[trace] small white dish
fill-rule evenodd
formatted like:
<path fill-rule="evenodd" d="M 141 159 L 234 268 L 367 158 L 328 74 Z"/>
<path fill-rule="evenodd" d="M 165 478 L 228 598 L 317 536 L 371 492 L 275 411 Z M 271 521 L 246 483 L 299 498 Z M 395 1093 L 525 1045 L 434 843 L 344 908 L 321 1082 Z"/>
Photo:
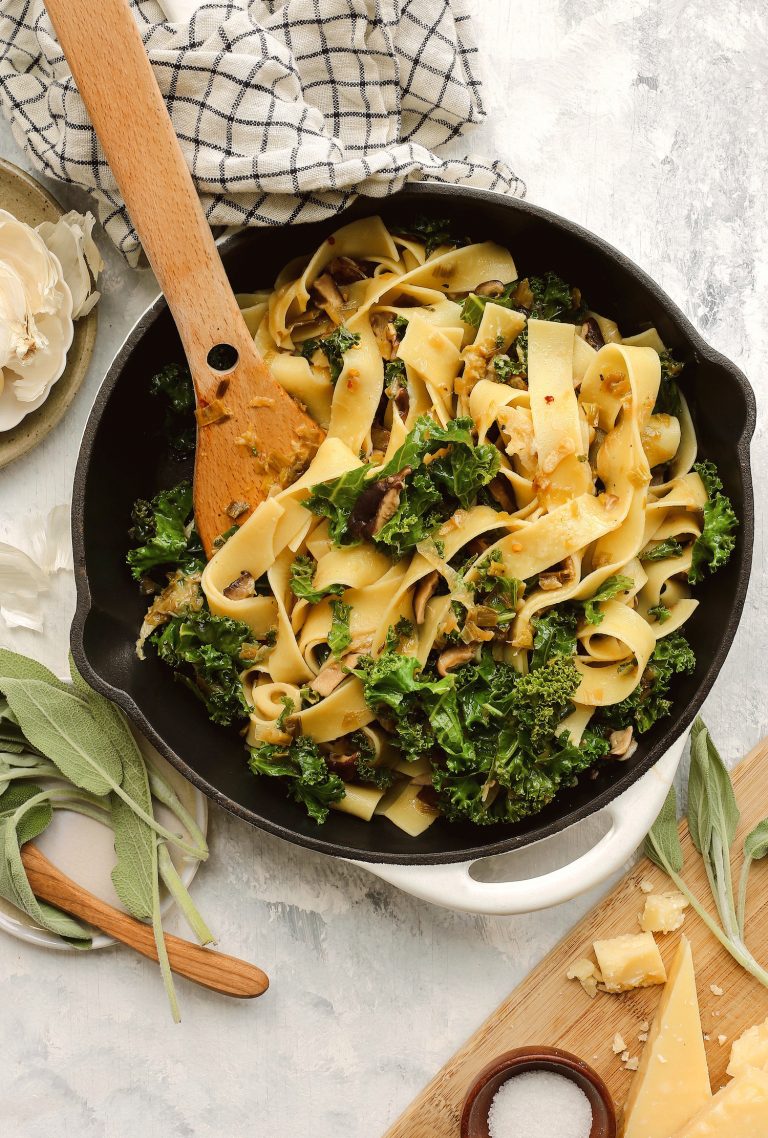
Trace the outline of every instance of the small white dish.
<path fill-rule="evenodd" d="M 51 823 L 35 843 L 56 867 L 101 899 L 121 910 L 125 911 L 115 892 L 111 877 L 115 859 L 112 830 L 87 817 L 67 811 L 56 810 Z M 31 918 L 0 897 L 0 928 L 20 940 L 39 946 L 67 952 L 81 951 L 34 923 Z M 207 831 L 207 799 L 173 767 L 165 761 L 153 747 L 136 733 L 136 737 L 143 754 L 154 761 L 205 835 Z M 200 863 L 172 846 L 168 846 L 171 857 L 184 884 L 188 887 L 194 878 Z M 179 822 L 164 806 L 155 805 L 157 818 L 164 825 L 178 832 Z M 98 932 L 93 936 L 92 949 L 103 948 L 115 943 L 111 937 Z M 172 898 L 164 890 L 161 899 L 161 909 L 164 916 L 175 906 Z"/>

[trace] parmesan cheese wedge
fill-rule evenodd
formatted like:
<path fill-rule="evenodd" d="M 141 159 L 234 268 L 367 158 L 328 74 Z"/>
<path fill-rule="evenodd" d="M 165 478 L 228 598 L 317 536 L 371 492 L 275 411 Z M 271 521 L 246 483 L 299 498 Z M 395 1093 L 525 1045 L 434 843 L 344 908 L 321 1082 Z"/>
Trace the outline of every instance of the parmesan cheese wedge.
<path fill-rule="evenodd" d="M 698 1004 L 690 943 L 682 936 L 646 1046 L 625 1107 L 624 1138 L 668 1138 L 711 1101 L 711 1095 Z"/>
<path fill-rule="evenodd" d="M 736 1077 L 749 1066 L 768 1070 L 768 1018 L 762 1023 L 748 1029 L 733 1043 L 727 1072 L 731 1077 Z"/>
<path fill-rule="evenodd" d="M 673 1138 L 761 1138 L 768 1133 L 768 1072 L 748 1066 L 734 1079 L 717 1093 L 706 1106 L 685 1125 L 673 1134 Z"/>

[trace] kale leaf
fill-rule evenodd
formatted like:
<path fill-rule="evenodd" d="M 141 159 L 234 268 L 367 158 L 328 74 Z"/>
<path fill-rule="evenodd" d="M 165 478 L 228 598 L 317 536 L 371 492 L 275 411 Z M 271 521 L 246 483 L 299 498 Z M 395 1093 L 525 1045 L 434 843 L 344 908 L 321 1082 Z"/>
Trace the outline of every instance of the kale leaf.
<path fill-rule="evenodd" d="M 289 780 L 289 790 L 295 800 L 304 805 L 309 815 L 320 825 L 326 820 L 330 804 L 338 801 L 345 796 L 344 784 L 339 776 L 329 771 L 327 764 L 316 742 L 308 736 L 300 736 L 289 744 L 283 745 L 264 743 L 250 749 L 249 765 L 254 774 L 282 777 Z"/>
<path fill-rule="evenodd" d="M 195 394 L 188 365 L 170 364 L 164 367 L 150 379 L 150 394 L 162 396 L 167 402 L 164 420 L 164 431 L 171 451 L 174 457 L 184 459 L 194 454 L 196 442 L 196 425 L 194 416 L 195 404 Z"/>
<path fill-rule="evenodd" d="M 671 614 L 670 610 L 664 603 L 659 603 L 658 605 L 650 607 L 648 610 L 648 615 L 653 616 L 659 624 L 665 623 L 670 618 Z"/>
<path fill-rule="evenodd" d="M 318 349 L 325 354 L 329 365 L 331 382 L 336 383 L 343 368 L 343 356 L 351 348 L 360 344 L 361 338 L 359 333 L 350 332 L 345 326 L 341 325 L 328 335 L 323 337 L 306 339 L 301 345 L 300 354 L 309 360 Z"/>
<path fill-rule="evenodd" d="M 599 603 L 612 599 L 618 594 L 630 590 L 634 584 L 633 579 L 622 574 L 615 574 L 607 578 L 591 598 L 583 602 L 586 623 L 592 626 L 599 625 L 604 620 L 604 615 L 598 607 Z"/>
<path fill-rule="evenodd" d="M 694 468 L 704 483 L 708 497 L 703 509 L 704 521 L 702 533 L 695 541 L 692 553 L 692 564 L 687 578 L 693 583 L 698 583 L 703 579 L 707 570 L 712 573 L 728 562 L 735 545 L 735 531 L 738 525 L 738 521 L 729 499 L 721 492 L 723 487 L 715 465 L 709 461 L 695 464 Z"/>
<path fill-rule="evenodd" d="M 233 619 L 216 616 L 206 609 L 197 612 L 174 615 L 150 636 L 161 659 L 175 669 L 177 675 L 203 702 L 212 721 L 224 725 L 240 722 L 248 717 L 250 709 L 243 692 L 239 674 L 248 663 L 243 654 L 252 637 L 249 626 Z"/>
<path fill-rule="evenodd" d="M 683 363 L 674 358 L 671 352 L 665 351 L 660 354 L 661 376 L 659 389 L 653 413 L 663 413 L 679 418 L 682 411 L 682 405 L 677 380 L 684 367 Z"/>
<path fill-rule="evenodd" d="M 516 615 L 518 601 L 525 591 L 524 583 L 518 579 L 506 576 L 503 567 L 503 556 L 500 549 L 493 550 L 478 564 L 474 581 L 468 582 L 473 590 L 475 603 L 491 609 L 496 613 L 497 628 L 504 628 L 509 625 Z"/>
<path fill-rule="evenodd" d="M 533 653 L 531 659 L 531 669 L 535 670 L 547 664 L 553 657 L 560 656 L 571 657 L 576 654 L 577 647 L 576 636 L 578 617 L 576 610 L 569 606 L 558 606 L 548 610 L 544 613 L 532 619 L 534 635 Z"/>
<path fill-rule="evenodd" d="M 670 538 L 659 542 L 653 547 L 640 553 L 638 558 L 643 562 L 652 562 L 669 558 L 675 558 L 681 556 L 683 552 L 683 547 L 675 538 Z"/>
<path fill-rule="evenodd" d="M 139 580 L 156 567 L 180 568 L 187 572 L 204 566 L 202 548 L 192 525 L 192 485 L 186 481 L 173 488 L 160 492 L 152 500 L 137 499 L 132 512 L 132 527 L 128 534 L 139 545 L 126 555 L 134 579 Z"/>
<path fill-rule="evenodd" d="M 472 420 L 467 418 L 453 420 L 443 427 L 428 416 L 421 416 L 390 462 L 378 470 L 363 466 L 347 472 L 336 479 L 314 486 L 304 505 L 314 513 L 328 518 L 330 536 L 336 546 L 358 545 L 362 537 L 350 527 L 350 518 L 362 495 L 386 479 L 407 470 L 395 512 L 372 538 L 374 544 L 396 558 L 413 548 L 453 514 L 458 507 L 468 508 L 473 502 L 479 489 L 488 484 L 498 472 L 500 457 L 496 448 L 488 443 L 476 447 L 472 434 Z M 423 459 L 444 447 L 447 451 L 426 465 Z"/>
<path fill-rule="evenodd" d="M 290 580 L 290 587 L 294 596 L 299 599 L 305 599 L 312 604 L 316 604 L 326 596 L 342 594 L 347 586 L 335 583 L 327 585 L 319 589 L 314 588 L 313 581 L 317 566 L 316 560 L 308 555 L 300 555 L 294 559 L 291 567 Z"/>
<path fill-rule="evenodd" d="M 356 771 L 359 781 L 384 789 L 388 788 L 394 780 L 395 775 L 393 770 L 388 767 L 376 765 L 374 748 L 370 740 L 363 731 L 359 730 L 351 734 L 348 738 L 351 747 L 357 752 Z"/>
<path fill-rule="evenodd" d="M 433 767 L 433 784 L 438 792 L 440 809 L 449 819 L 473 821 L 480 824 L 517 820 L 544 807 L 561 784 L 592 763 L 596 753 L 608 750 L 603 740 L 583 750 L 554 735 L 581 677 L 570 659 L 556 658 L 529 676 L 522 676 L 511 666 L 495 659 L 486 647 L 479 657 L 440 678 L 432 662 L 423 668 L 418 660 L 387 647 L 377 659 L 363 659 L 355 672 L 362 680 L 366 701 L 392 728 L 392 741 L 408 761 L 427 756 Z"/>
<path fill-rule="evenodd" d="M 351 605 L 338 600 L 332 600 L 331 604 L 332 620 L 327 641 L 333 655 L 338 658 L 344 654 L 351 643 L 350 621 Z"/>
<path fill-rule="evenodd" d="M 449 245 L 455 247 L 461 247 L 470 243 L 470 239 L 465 236 L 458 236 L 453 232 L 451 220 L 444 218 L 433 218 L 423 215 L 418 215 L 411 221 L 398 230 L 394 230 L 397 234 L 414 238 L 423 242 L 425 246 L 425 253 L 428 257 L 439 248 L 444 245 Z"/>
<path fill-rule="evenodd" d="M 496 296 L 486 296 L 470 292 L 463 302 L 461 310 L 461 319 L 466 323 L 477 328 L 480 324 L 487 304 L 491 303 L 509 309 L 517 307 L 513 295 L 517 286 L 517 280 L 505 285 L 501 294 Z"/>
<path fill-rule="evenodd" d="M 696 665 L 695 655 L 684 636 L 678 632 L 658 640 L 638 686 L 626 699 L 617 704 L 603 708 L 600 714 L 600 720 L 613 728 L 622 728 L 634 724 L 640 733 L 648 731 L 657 720 L 668 714 L 671 709 L 671 702 L 667 697 L 672 678 L 675 674 L 692 673 Z"/>

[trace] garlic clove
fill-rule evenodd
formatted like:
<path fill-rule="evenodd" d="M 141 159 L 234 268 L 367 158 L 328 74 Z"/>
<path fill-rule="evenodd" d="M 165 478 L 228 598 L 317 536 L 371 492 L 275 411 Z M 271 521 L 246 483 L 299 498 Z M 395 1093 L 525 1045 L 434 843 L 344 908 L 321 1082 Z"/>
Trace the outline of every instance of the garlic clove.
<path fill-rule="evenodd" d="M 76 320 L 91 311 L 101 294 L 93 288 L 104 265 L 92 235 L 95 219 L 90 213 L 82 215 L 73 210 L 54 223 L 46 222 L 39 224 L 36 231 L 43 239 L 47 247 L 58 259 L 65 279 L 72 293 L 73 305 L 72 317 Z"/>

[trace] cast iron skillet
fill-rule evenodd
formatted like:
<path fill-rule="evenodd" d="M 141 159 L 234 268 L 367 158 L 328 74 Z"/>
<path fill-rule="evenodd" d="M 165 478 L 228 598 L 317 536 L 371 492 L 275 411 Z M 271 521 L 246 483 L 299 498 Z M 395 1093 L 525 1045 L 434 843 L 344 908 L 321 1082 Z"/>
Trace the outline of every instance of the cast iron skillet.
<path fill-rule="evenodd" d="M 461 188 L 419 184 L 383 201 L 358 199 L 342 221 L 379 212 L 387 222 L 421 213 L 450 218 L 458 231 L 509 246 L 521 275 L 552 270 L 581 288 L 593 307 L 615 318 L 626 335 L 654 324 L 665 342 L 689 362 L 683 384 L 694 413 L 701 457 L 715 459 L 741 522 L 735 552 L 728 566 L 697 588 L 701 606 L 686 626 L 699 662 L 694 676 L 678 678 L 673 691 L 675 713 L 646 734 L 629 762 L 601 763 L 597 779 L 584 775 L 577 786 L 563 791 L 543 812 L 520 823 L 482 828 L 439 821 L 414 841 L 383 819 L 367 823 L 335 812 L 321 828 L 288 798 L 280 781 L 250 775 L 239 735 L 209 723 L 202 706 L 151 653 L 143 664 L 135 657 L 134 644 L 146 603 L 124 565 L 131 506 L 136 497 L 148 497 L 190 473 L 167 457 L 159 424 L 162 414 L 148 390 L 149 378 L 162 364 L 182 358 L 179 340 L 164 301 L 160 298 L 139 321 L 110 368 L 88 420 L 76 471 L 73 501 L 73 529 L 78 602 L 71 638 L 76 664 L 92 686 L 117 702 L 169 760 L 198 787 L 231 813 L 286 839 L 334 855 L 388 863 L 433 864 L 466 860 L 513 849 L 550 835 L 598 810 L 642 776 L 688 725 L 708 693 L 732 643 L 745 598 L 753 543 L 753 502 L 748 446 L 755 426 L 755 398 L 742 372 L 706 345 L 682 313 L 642 271 L 606 243 L 573 224 L 525 202 Z M 311 252 L 341 221 L 335 218 L 319 224 L 242 232 L 227 244 L 223 258 L 236 290 L 245 291 L 269 285 L 288 259 Z"/>

